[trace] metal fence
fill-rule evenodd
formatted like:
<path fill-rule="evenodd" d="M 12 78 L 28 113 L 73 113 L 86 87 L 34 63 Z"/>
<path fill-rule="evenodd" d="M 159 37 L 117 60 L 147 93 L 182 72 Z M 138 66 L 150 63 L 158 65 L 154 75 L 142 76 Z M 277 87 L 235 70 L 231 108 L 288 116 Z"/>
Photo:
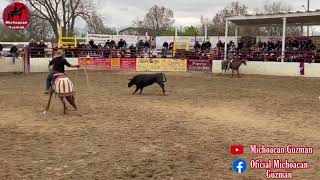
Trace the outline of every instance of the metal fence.
<path fill-rule="evenodd" d="M 219 60 L 224 59 L 224 51 L 216 49 L 206 50 L 192 50 L 188 51 L 184 50 L 178 50 L 174 52 L 170 50 L 166 49 L 104 49 L 87 49 L 74 48 L 70 49 L 64 49 L 65 53 L 65 57 L 69 58 L 88 57 L 120 58 L 128 58 L 132 57 L 137 58 L 141 58 L 145 57 L 150 58 L 166 58 L 189 59 L 198 59 Z M 246 59 L 250 61 L 262 61 L 281 62 L 281 52 L 277 51 L 265 51 L 243 50 L 236 51 L 227 51 L 227 59 Z M 301 62 L 301 61 L 313 63 L 320 63 L 320 54 L 316 51 L 288 51 L 285 55 L 285 62 Z M 30 58 L 52 58 L 57 48 L 48 48 L 44 49 L 34 48 L 26 48 L 29 52 Z"/>

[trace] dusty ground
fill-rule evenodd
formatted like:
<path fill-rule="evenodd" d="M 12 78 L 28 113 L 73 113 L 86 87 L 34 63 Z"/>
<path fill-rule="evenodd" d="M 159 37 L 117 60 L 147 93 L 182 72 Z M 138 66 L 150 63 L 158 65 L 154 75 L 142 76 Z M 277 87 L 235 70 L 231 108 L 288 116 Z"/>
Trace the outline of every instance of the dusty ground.
<path fill-rule="evenodd" d="M 244 175 L 236 175 L 231 168 L 231 164 L 238 157 L 230 155 L 229 149 L 232 144 L 244 144 L 248 153 L 249 144 L 258 144 L 284 146 L 288 144 L 313 146 L 315 151 L 313 155 L 290 156 L 286 155 L 271 157 L 300 161 L 308 161 L 310 168 L 306 170 L 294 170 L 294 179 L 318 179 L 320 170 L 319 160 L 320 122 L 320 79 L 295 78 L 245 75 L 240 79 L 227 76 L 198 73 L 168 73 L 167 96 L 162 96 L 160 88 L 156 86 L 147 88 L 142 96 L 133 96 L 127 86 L 127 78 L 133 75 L 131 73 L 117 73 L 89 72 L 89 84 L 86 83 L 84 72 L 69 72 L 77 87 L 80 106 L 83 117 L 79 117 L 73 112 L 62 116 L 62 107 L 59 99 L 54 99 L 49 113 L 46 117 L 41 114 L 49 96 L 43 94 L 44 79 L 47 74 L 20 75 L 0 74 L 0 179 L 103 179 L 166 179 L 170 180 L 183 179 L 197 180 L 202 179 L 265 179 L 264 170 L 248 170 Z M 248 160 L 261 157 L 245 153 L 241 158 Z"/>

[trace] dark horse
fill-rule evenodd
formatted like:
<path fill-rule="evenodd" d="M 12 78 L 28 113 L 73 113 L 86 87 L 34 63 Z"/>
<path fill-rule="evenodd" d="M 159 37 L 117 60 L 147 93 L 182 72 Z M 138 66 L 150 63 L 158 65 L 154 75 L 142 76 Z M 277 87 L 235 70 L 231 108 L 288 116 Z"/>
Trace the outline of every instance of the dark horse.
<path fill-rule="evenodd" d="M 246 59 L 242 59 L 240 60 L 235 60 L 230 63 L 229 69 L 232 69 L 232 76 L 234 75 L 234 71 L 236 70 L 238 75 L 238 77 L 240 77 L 239 74 L 239 68 L 242 64 L 246 65 L 246 61 L 247 61 Z"/>
<path fill-rule="evenodd" d="M 24 7 L 19 8 L 19 9 L 15 6 L 13 11 L 9 12 L 8 15 L 8 19 L 11 20 L 13 20 L 11 19 L 15 16 L 19 16 L 19 20 L 21 20 L 22 12 L 24 8 Z"/>
<path fill-rule="evenodd" d="M 223 73 L 223 71 L 226 72 L 228 70 L 231 62 L 232 61 L 228 59 L 226 60 L 222 60 L 221 63 L 221 67 Z"/>
<path fill-rule="evenodd" d="M 64 114 L 66 114 L 66 104 L 64 100 L 64 98 L 66 98 L 68 102 L 72 105 L 75 110 L 79 113 L 78 109 L 75 103 L 75 99 L 74 97 L 75 91 L 74 86 L 71 80 L 63 73 L 59 73 L 54 75 L 53 85 L 51 91 L 50 90 L 50 95 L 46 109 L 44 112 L 45 115 L 49 109 L 53 93 L 54 93 L 59 96 L 61 101 L 63 105 L 64 110 Z"/>

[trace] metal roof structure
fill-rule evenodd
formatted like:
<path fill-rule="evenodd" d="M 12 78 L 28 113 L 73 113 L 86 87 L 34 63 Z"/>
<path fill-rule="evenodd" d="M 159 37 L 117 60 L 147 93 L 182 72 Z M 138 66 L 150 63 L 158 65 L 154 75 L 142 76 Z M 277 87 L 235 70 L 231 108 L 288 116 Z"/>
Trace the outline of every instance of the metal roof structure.
<path fill-rule="evenodd" d="M 240 26 L 249 25 L 265 25 L 278 24 L 282 24 L 283 22 L 283 18 L 286 18 L 287 24 L 291 24 L 312 25 L 320 25 L 320 10 L 315 10 L 317 11 L 299 12 L 301 11 L 284 13 L 270 14 L 260 14 L 250 15 L 248 14 L 240 16 L 227 17 L 226 20 Z"/>
<path fill-rule="evenodd" d="M 248 26 L 253 25 L 257 26 L 270 25 L 283 25 L 282 31 L 282 48 L 281 61 L 284 62 L 285 54 L 286 53 L 285 48 L 286 31 L 288 23 L 289 24 L 293 24 L 303 26 L 320 25 L 320 10 L 315 10 L 317 11 L 298 12 L 300 11 L 294 12 L 283 13 L 271 14 L 265 14 L 247 15 L 228 17 L 226 19 L 225 38 L 226 42 L 227 42 L 228 36 L 228 22 L 231 22 L 238 26 Z M 228 59 L 227 58 L 227 43 L 226 44 L 225 42 L 224 55 L 224 60 Z M 235 33 L 237 37 L 237 34 L 238 28 L 235 28 Z"/>

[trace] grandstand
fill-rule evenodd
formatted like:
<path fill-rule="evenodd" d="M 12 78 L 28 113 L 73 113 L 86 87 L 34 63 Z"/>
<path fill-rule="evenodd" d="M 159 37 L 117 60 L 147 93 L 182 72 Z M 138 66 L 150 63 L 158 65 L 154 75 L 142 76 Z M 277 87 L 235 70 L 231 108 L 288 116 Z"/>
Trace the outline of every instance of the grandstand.
<path fill-rule="evenodd" d="M 307 26 L 316 25 L 320 25 L 320 10 L 316 10 L 318 11 L 298 12 L 282 13 L 269 15 L 271 14 L 263 14 L 249 15 L 229 17 L 226 18 L 226 22 L 225 37 L 226 41 L 228 41 L 228 26 L 229 22 L 233 23 L 237 26 L 235 29 L 235 35 L 236 37 L 238 33 L 238 27 L 245 26 L 256 25 L 254 26 L 261 25 L 259 26 L 269 25 L 282 24 L 283 27 L 282 38 L 281 61 L 284 62 L 286 55 L 285 47 L 286 43 L 286 34 L 287 24 L 291 24 L 303 26 L 309 25 Z M 225 59 L 227 59 L 227 43 L 225 43 L 224 58 Z"/>

